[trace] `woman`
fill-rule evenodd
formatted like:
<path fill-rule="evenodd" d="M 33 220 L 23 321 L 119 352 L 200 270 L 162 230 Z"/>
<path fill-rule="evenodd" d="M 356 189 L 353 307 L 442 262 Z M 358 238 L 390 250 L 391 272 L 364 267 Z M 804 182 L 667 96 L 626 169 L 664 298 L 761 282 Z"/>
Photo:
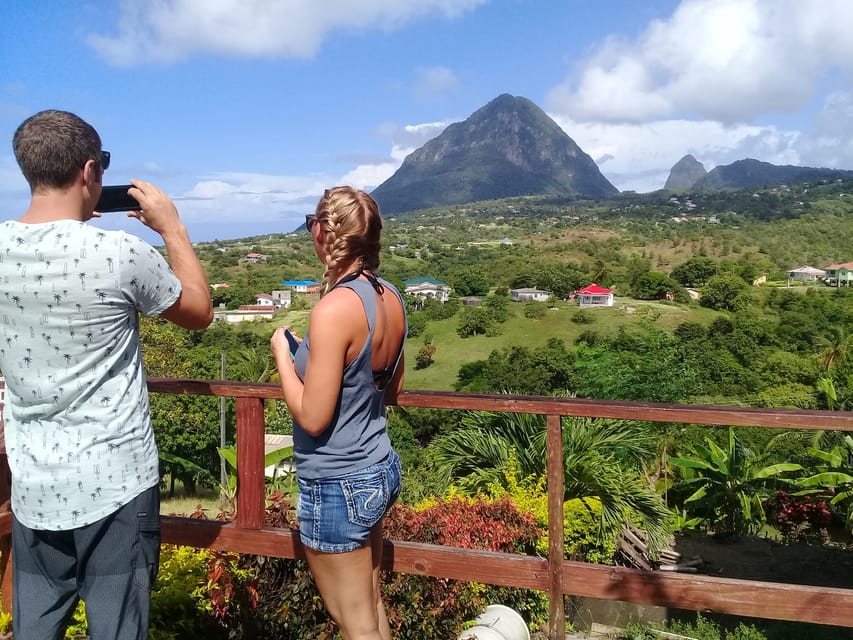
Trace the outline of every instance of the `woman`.
<path fill-rule="evenodd" d="M 286 402 L 294 420 L 294 452 L 300 493 L 297 511 L 300 535 L 316 585 L 344 640 L 390 640 L 391 635 L 380 593 L 383 517 L 399 494 L 401 475 L 399 458 L 392 448 L 386 430 L 385 401 L 395 401 L 403 381 L 403 347 L 407 329 L 405 310 L 398 290 L 375 274 L 379 264 L 381 219 L 376 202 L 367 194 L 347 186 L 326 190 L 313 215 L 306 216 L 306 226 L 313 239 L 316 254 L 325 266 L 321 299 L 311 310 L 308 332 L 292 359 L 284 328 L 277 329 L 271 340 Z"/>

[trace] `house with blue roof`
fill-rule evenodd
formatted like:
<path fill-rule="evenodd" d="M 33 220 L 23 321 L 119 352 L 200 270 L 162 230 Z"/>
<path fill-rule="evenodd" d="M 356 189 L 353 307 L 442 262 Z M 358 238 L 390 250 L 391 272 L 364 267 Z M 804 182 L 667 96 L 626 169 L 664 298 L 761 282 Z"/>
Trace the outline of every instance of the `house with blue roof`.
<path fill-rule="evenodd" d="M 289 280 L 287 281 L 280 282 L 280 285 L 288 288 L 299 293 L 319 293 L 320 289 L 320 283 L 312 280 Z"/>

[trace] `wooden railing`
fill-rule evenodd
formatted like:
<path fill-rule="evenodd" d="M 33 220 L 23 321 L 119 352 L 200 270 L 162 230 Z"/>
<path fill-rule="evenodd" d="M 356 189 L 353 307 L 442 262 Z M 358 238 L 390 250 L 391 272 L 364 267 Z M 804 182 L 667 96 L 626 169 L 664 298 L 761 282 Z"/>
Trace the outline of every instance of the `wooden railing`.
<path fill-rule="evenodd" d="M 397 404 L 404 407 L 513 412 L 546 415 L 547 428 L 547 475 L 549 518 L 549 552 L 547 558 L 455 548 L 399 541 L 387 541 L 383 568 L 394 571 L 546 591 L 550 599 L 549 640 L 564 637 L 564 594 L 653 605 L 688 610 L 853 627 L 853 589 L 836 588 L 731 579 L 691 574 L 647 571 L 564 560 L 563 542 L 563 481 L 562 416 L 572 416 L 705 425 L 710 427 L 745 426 L 792 429 L 853 431 L 853 414 L 847 412 L 763 409 L 503 395 L 462 394 L 445 392 L 403 391 Z M 283 399 L 279 385 L 237 382 L 150 378 L 150 392 L 232 397 L 236 398 L 237 504 L 235 521 L 227 523 L 170 516 L 162 516 L 163 542 L 285 558 L 305 558 L 298 538 L 290 530 L 264 526 L 264 399 Z M 8 549 L 10 515 L 0 516 L 0 549 Z M 4 595 L 8 594 L 8 574 L 3 581 Z M 4 608 L 11 599 L 4 597 Z"/>

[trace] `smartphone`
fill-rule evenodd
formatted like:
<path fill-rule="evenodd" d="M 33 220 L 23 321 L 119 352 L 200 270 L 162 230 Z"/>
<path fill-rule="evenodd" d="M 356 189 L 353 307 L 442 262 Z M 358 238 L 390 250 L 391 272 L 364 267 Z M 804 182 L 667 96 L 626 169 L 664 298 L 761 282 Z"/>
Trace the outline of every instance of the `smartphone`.
<path fill-rule="evenodd" d="M 288 329 L 285 329 L 284 334 L 288 341 L 291 355 L 294 356 L 299 347 L 300 342 L 298 342 Z"/>
<path fill-rule="evenodd" d="M 129 185 L 107 186 L 102 187 L 102 193 L 94 209 L 96 211 L 102 213 L 128 211 L 141 209 L 139 203 L 126 192 L 133 186 Z"/>

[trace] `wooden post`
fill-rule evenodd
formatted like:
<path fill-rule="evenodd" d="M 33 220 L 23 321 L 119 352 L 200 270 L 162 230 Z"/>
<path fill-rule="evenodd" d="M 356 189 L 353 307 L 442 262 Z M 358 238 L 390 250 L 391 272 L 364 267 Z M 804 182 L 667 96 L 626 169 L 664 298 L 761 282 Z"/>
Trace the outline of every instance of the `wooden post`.
<path fill-rule="evenodd" d="M 549 543 L 548 559 L 549 607 L 549 640 L 558 640 L 565 637 L 565 617 L 563 591 L 564 521 L 563 499 L 564 493 L 564 471 L 561 418 L 559 415 L 547 415 L 547 476 Z"/>
<path fill-rule="evenodd" d="M 236 399 L 236 413 L 237 433 L 236 437 L 237 453 L 237 508 L 236 521 L 239 528 L 258 529 L 263 527 L 265 508 L 264 445 L 264 414 L 263 399 L 255 397 L 241 397 Z"/>

